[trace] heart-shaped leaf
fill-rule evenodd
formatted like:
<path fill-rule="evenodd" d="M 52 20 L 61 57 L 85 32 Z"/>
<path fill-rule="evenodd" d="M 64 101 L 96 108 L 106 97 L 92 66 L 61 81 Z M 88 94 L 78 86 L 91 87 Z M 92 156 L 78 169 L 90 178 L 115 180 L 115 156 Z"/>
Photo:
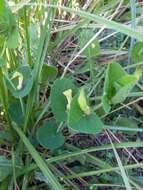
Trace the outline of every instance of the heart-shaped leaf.
<path fill-rule="evenodd" d="M 40 144 L 44 147 L 48 149 L 52 150 L 56 149 L 60 147 L 64 144 L 65 140 L 64 137 L 61 132 L 57 132 L 57 125 L 53 122 L 48 122 L 46 123 L 42 126 L 43 127 L 38 128 L 37 133 L 37 139 Z"/>
<path fill-rule="evenodd" d="M 102 101 L 103 107 L 105 111 L 106 112 L 108 113 L 109 112 L 111 108 L 111 104 L 115 104 L 123 102 L 128 96 L 129 92 L 132 90 L 136 83 L 139 79 L 141 75 L 141 71 L 140 68 L 137 69 L 134 74 L 131 75 L 127 74 L 121 66 L 121 65 L 117 63 L 113 63 L 109 65 L 108 66 L 105 79 L 104 86 Z"/>
<path fill-rule="evenodd" d="M 71 103 L 71 105 L 68 116 L 68 123 L 69 127 L 78 132 L 88 133 L 91 134 L 95 134 L 102 131 L 102 130 L 104 126 L 102 122 L 98 116 L 94 113 L 89 115 L 90 114 L 85 114 L 82 109 L 81 109 L 79 105 L 78 100 L 79 95 L 76 95 L 73 99 Z"/>
<path fill-rule="evenodd" d="M 9 79 L 6 75 L 6 79 L 8 88 L 14 97 L 19 98 L 26 97 L 24 96 L 28 95 L 32 87 L 33 83 L 33 79 L 31 70 L 29 66 L 22 66 L 20 67 L 14 72 L 9 75 Z"/>
<path fill-rule="evenodd" d="M 64 94 L 65 91 L 71 89 L 74 95 L 75 91 L 76 93 L 76 88 L 72 81 L 70 79 L 64 78 L 62 79 L 57 79 L 54 83 L 51 90 L 50 96 L 51 108 L 53 113 L 55 117 L 58 121 L 66 121 L 67 119 L 67 106 L 68 102 L 66 96 Z"/>

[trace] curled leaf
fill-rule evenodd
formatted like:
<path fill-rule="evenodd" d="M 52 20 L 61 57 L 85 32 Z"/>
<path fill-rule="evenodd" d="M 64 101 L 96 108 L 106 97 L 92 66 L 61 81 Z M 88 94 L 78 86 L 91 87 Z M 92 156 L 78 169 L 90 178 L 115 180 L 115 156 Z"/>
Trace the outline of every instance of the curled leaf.
<path fill-rule="evenodd" d="M 80 93 L 78 99 L 78 103 L 80 107 L 81 110 L 87 115 L 89 115 L 91 113 L 90 108 L 87 103 L 87 102 L 84 89 L 82 88 L 81 87 Z"/>
<path fill-rule="evenodd" d="M 18 79 L 18 84 L 16 88 L 18 90 L 20 90 L 22 88 L 23 80 L 23 75 L 19 72 L 16 71 L 13 75 L 11 79 L 19 78 Z"/>
<path fill-rule="evenodd" d="M 67 110 L 71 109 L 70 108 L 70 106 L 72 99 L 72 90 L 70 89 L 67 90 L 62 93 L 66 96 L 68 104 L 67 105 Z"/>
<path fill-rule="evenodd" d="M 22 66 L 17 69 L 14 73 L 10 73 L 7 77 L 7 75 L 5 75 L 7 84 L 7 86 L 9 90 L 12 94 L 14 97 L 19 98 L 25 97 L 29 93 L 32 88 L 33 82 L 33 76 L 31 70 L 31 68 L 27 65 L 23 66 Z"/>

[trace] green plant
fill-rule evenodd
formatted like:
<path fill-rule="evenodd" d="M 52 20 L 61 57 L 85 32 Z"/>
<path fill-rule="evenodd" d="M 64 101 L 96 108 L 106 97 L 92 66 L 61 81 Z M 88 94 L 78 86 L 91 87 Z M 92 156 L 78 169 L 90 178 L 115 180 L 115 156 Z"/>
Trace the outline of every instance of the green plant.
<path fill-rule="evenodd" d="M 102 100 L 105 111 L 108 112 L 110 111 L 110 104 L 115 104 L 123 102 L 128 96 L 130 92 L 138 81 L 141 76 L 141 69 L 137 69 L 134 74 L 130 75 L 125 72 L 121 66 L 117 63 L 113 63 L 109 65 L 108 65 L 105 82 L 104 87 L 103 98 Z"/>
<path fill-rule="evenodd" d="M 142 59 L 143 35 L 138 31 L 119 22 L 120 14 L 122 15 L 122 19 L 130 19 L 127 15 L 130 4 L 126 1 L 108 1 L 102 0 L 89 3 L 78 1 L 66 1 L 68 2 L 54 0 L 50 1 L 44 7 L 44 1 L 37 0 L 37 4 L 33 4 L 33 1 L 12 1 L 17 4 L 11 8 L 8 1 L 0 0 L 0 109 L 1 113 L 0 120 L 2 124 L 0 131 L 0 143 L 2 147 L 6 147 L 6 156 L 0 155 L 0 189 L 18 189 L 18 185 L 22 190 L 29 189 L 43 189 L 53 189 L 57 190 L 68 189 L 80 189 L 80 185 L 75 181 L 69 180 L 75 178 L 81 182 L 86 184 L 83 189 L 98 187 L 99 182 L 104 184 L 113 183 L 118 184 L 117 189 L 124 187 L 128 189 L 134 188 L 139 189 L 142 184 L 139 179 L 139 167 L 143 166 L 127 148 L 143 148 L 143 142 L 134 142 L 139 132 L 143 131 L 138 125 L 142 126 L 142 117 L 136 117 L 138 112 L 130 113 L 129 105 L 136 106 L 139 113 L 143 113 L 141 106 L 135 104 L 138 100 L 142 100 Z M 131 54 L 132 64 L 128 65 L 126 57 L 130 38 L 138 40 L 131 48 Z M 87 149 L 81 150 L 83 141 L 88 143 L 89 138 L 94 139 L 92 146 L 103 143 L 102 145 Z M 77 136 L 81 134 L 86 136 L 78 146 L 74 145 L 79 142 Z M 127 153 L 120 156 L 116 149 L 122 149 Z M 113 44 L 113 40 L 109 39 L 114 35 L 117 40 L 118 44 Z M 141 12 L 141 7 L 139 3 L 135 3 L 130 6 L 137 6 Z M 126 140 L 122 142 L 118 138 L 118 134 Z M 98 154 L 90 154 L 103 151 L 102 155 Z M 74 144 L 69 140 L 75 137 Z M 81 177 L 92 176 L 87 180 Z M 66 135 L 64 130 L 68 130 L 69 135 Z M 113 172 L 110 177 L 107 172 Z M 128 161 L 127 154 L 132 160 Z M 121 32 L 120 37 L 115 34 Z M 134 101 L 133 97 L 140 97 Z M 121 110 L 128 107 L 128 110 L 123 111 Z M 126 118 L 130 114 L 131 120 Z M 63 166 L 63 170 L 59 171 L 61 166 Z M 132 22 L 136 20 L 134 15 Z M 126 8 L 123 12 L 121 8 Z M 110 153 L 109 149 L 114 151 Z M 137 180 L 135 177 L 137 172 Z M 120 180 L 116 179 L 120 176 Z M 104 139 L 106 142 L 104 146 Z"/>

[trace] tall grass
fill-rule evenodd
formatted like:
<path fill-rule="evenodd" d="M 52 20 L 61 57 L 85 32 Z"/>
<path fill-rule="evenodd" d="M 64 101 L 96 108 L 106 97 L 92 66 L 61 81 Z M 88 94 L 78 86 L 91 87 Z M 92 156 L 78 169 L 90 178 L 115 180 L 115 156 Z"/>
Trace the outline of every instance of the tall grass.
<path fill-rule="evenodd" d="M 134 47 L 135 41 L 143 42 L 143 35 L 137 24 L 138 22 L 142 26 L 140 19 L 141 5 L 135 1 L 106 1 L 102 0 L 96 1 L 82 1 L 74 0 L 70 1 L 54 0 L 49 1 L 39 0 L 33 2 L 29 0 L 19 1 L 10 1 L 15 5 L 10 5 L 8 10 L 4 0 L 0 1 L 0 90 L 0 106 L 2 127 L 0 131 L 0 140 L 1 146 L 0 151 L 7 157 L 0 156 L 0 188 L 11 189 L 53 189 L 57 190 L 68 189 L 79 189 L 98 188 L 100 183 L 108 189 L 141 189 L 143 184 L 140 179 L 140 168 L 143 168 L 143 164 L 136 155 L 136 151 L 142 155 L 140 150 L 143 146 L 140 135 L 143 130 L 140 126 L 142 126 L 142 111 L 135 110 L 135 104 L 142 101 L 142 78 L 135 86 L 135 90 L 129 93 L 125 102 L 116 105 L 112 105 L 112 110 L 108 113 L 104 113 L 102 100 L 103 90 L 103 82 L 107 65 L 113 62 L 120 62 L 121 65 L 130 72 L 136 68 L 142 68 L 143 61 L 136 62 L 132 61 L 129 66 L 128 59 L 132 60 L 132 52 Z M 78 134 L 70 128 L 67 129 L 69 123 L 57 121 L 51 108 L 51 102 L 50 92 L 55 83 L 56 77 L 62 79 L 67 78 L 74 81 L 77 87 L 75 91 L 83 86 L 89 97 L 89 102 L 91 102 L 92 112 L 97 114 L 104 124 L 101 133 L 89 135 Z M 51 137 L 51 139 L 57 137 L 49 146 L 55 145 L 57 139 L 64 138 L 65 144 L 58 149 L 46 148 L 42 143 L 38 141 L 37 134 L 38 129 L 50 121 L 55 122 L 57 130 L 53 138 L 51 130 L 50 135 L 45 133 L 42 140 L 46 137 L 45 145 Z M 93 55 L 91 48 L 99 48 L 99 54 Z M 82 109 L 86 108 L 88 101 L 86 103 L 86 97 L 82 97 L 83 102 Z M 118 123 L 122 117 L 129 119 L 118 126 Z M 45 65 L 49 66 L 48 71 L 45 76 L 43 69 Z M 89 34 L 85 39 L 81 37 L 81 33 L 86 34 L 88 30 Z M 20 67 L 29 69 L 21 74 Z M 19 93 L 26 85 L 26 91 Z M 85 111 L 84 118 L 88 117 Z M 69 130 L 67 136 L 65 130 Z M 59 137 L 58 134 L 66 136 Z M 16 27 L 19 33 L 17 36 Z M 18 45 L 15 44 L 18 38 Z M 62 113 L 62 109 L 57 107 Z M 14 24 L 11 29 L 12 21 Z M 138 13 L 136 8 L 140 9 Z M 19 167 L 17 170 L 17 163 Z"/>

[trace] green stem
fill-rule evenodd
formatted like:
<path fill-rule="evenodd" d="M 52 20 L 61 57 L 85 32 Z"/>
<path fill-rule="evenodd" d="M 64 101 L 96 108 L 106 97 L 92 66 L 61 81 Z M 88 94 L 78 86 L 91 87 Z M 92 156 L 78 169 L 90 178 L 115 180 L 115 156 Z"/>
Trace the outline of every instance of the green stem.
<path fill-rule="evenodd" d="M 26 18 L 28 18 L 27 14 L 27 10 L 25 6 L 24 8 L 24 18 L 25 26 L 24 24 L 25 29 L 25 33 L 27 48 L 28 62 L 29 65 L 33 64 L 32 63 L 31 55 L 30 46 L 30 39 L 28 29 L 28 19 Z"/>
<path fill-rule="evenodd" d="M 79 173 L 75 175 L 71 175 L 66 177 L 63 178 L 65 179 L 71 179 L 81 177 L 92 176 L 101 174 L 109 172 L 115 172 L 120 170 L 120 168 L 118 167 L 108 167 L 110 168 L 101 169 L 96 171 L 92 171 Z M 133 169 L 143 167 L 143 163 L 136 163 L 138 164 L 133 164 L 125 165 L 124 168 L 130 170 L 128 169 Z"/>

